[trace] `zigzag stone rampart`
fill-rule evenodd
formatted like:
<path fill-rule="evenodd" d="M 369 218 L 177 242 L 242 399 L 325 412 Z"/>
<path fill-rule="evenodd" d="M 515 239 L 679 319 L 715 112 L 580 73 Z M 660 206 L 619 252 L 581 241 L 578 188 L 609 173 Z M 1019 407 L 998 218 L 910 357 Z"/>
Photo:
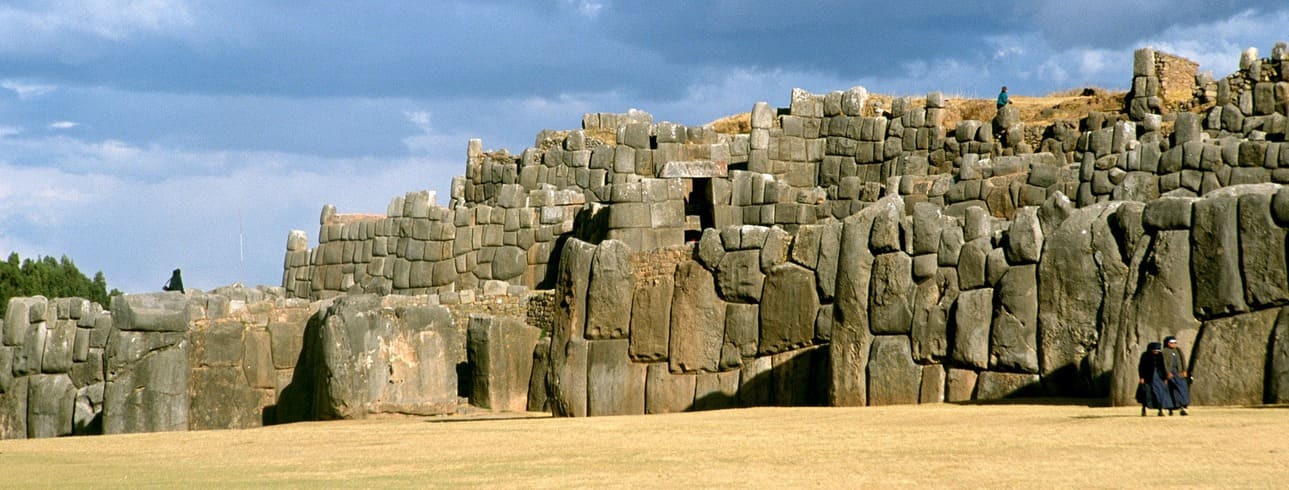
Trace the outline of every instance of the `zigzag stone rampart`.
<path fill-rule="evenodd" d="M 282 287 L 119 297 L 108 311 L 78 299 L 17 298 L 11 302 L 0 352 L 0 416 L 6 437 L 246 427 L 295 420 L 362 417 L 372 413 L 441 414 L 473 408 L 549 410 L 559 415 L 615 415 L 763 405 L 870 405 L 994 399 L 1025 394 L 1106 397 L 1114 404 L 1132 404 L 1136 360 L 1146 342 L 1175 334 L 1189 357 L 1196 404 L 1283 403 L 1289 396 L 1289 291 L 1285 239 L 1289 210 L 1289 147 L 1285 147 L 1289 50 L 1279 43 L 1268 59 L 1246 50 L 1239 71 L 1216 81 L 1185 60 L 1144 48 L 1135 55 L 1133 85 L 1121 112 L 1099 113 L 1031 128 L 1010 105 L 989 121 L 964 120 L 945 128 L 948 103 L 939 92 L 878 107 L 861 87 L 819 95 L 795 89 L 786 109 L 755 103 L 742 131 L 656 122 L 646 112 L 586 114 L 578 131 L 544 131 L 518 156 L 469 142 L 465 175 L 453 180 L 448 206 L 425 190 L 394 198 L 383 215 L 343 214 L 324 206 L 316 248 L 300 230 L 289 235 Z"/>

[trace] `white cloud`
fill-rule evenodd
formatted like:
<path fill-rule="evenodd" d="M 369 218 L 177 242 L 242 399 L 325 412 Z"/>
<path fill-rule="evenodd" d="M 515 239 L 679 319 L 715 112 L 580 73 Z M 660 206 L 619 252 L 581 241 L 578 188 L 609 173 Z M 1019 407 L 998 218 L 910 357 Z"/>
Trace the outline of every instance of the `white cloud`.
<path fill-rule="evenodd" d="M 13 79 L 0 80 L 0 87 L 12 91 L 21 99 L 28 99 L 41 96 L 56 90 L 56 86 Z"/>
<path fill-rule="evenodd" d="M 1289 9 L 1283 9 L 1273 12 L 1261 13 L 1246 11 L 1235 14 L 1230 17 L 1203 24 L 1170 27 L 1155 37 L 1145 40 L 1144 45 L 1150 45 L 1160 50 L 1188 58 L 1199 63 L 1201 70 L 1213 70 L 1215 77 L 1222 77 L 1237 70 L 1240 54 L 1246 47 L 1257 47 L 1262 57 L 1269 56 L 1269 51 L 1275 42 L 1285 40 L 1284 26 L 1289 25 Z"/>
<path fill-rule="evenodd" d="M 562 5 L 566 8 L 578 14 L 588 18 L 594 18 L 598 16 L 600 12 L 604 7 L 604 2 L 596 0 L 561 0 Z"/>
<path fill-rule="evenodd" d="M 48 129 L 55 129 L 60 130 L 71 129 L 79 126 L 79 123 L 74 122 L 70 121 L 58 121 L 48 125 Z"/>
<path fill-rule="evenodd" d="M 73 33 L 89 34 L 109 40 L 122 40 L 137 32 L 160 31 L 179 26 L 192 25 L 193 19 L 186 2 L 178 0 L 51 0 L 26 8 L 11 6 L 0 7 L 0 24 L 5 24 L 10 35 Z"/>
<path fill-rule="evenodd" d="M 9 126 L 0 126 L 0 139 L 20 134 L 23 132 L 22 128 L 15 127 Z"/>
<path fill-rule="evenodd" d="M 52 145 L 48 162 L 33 166 L 0 159 L 0 252 L 17 251 L 24 256 L 45 255 L 73 257 L 84 271 L 103 270 L 111 286 L 127 291 L 155 290 L 172 268 L 181 267 L 194 287 L 208 289 L 238 281 L 253 284 L 278 285 L 286 237 L 290 229 L 302 229 L 316 239 L 318 210 L 328 202 L 344 212 L 383 213 L 390 199 L 410 191 L 436 190 L 443 195 L 452 176 L 462 173 L 464 162 L 425 158 L 332 158 L 276 152 L 183 150 L 153 145 L 138 147 L 117 141 L 87 142 L 66 138 L 47 138 L 30 143 Z M 72 162 L 96 151 L 103 162 L 115 159 L 148 162 L 170 162 L 167 175 L 117 173 L 117 167 Z M 220 171 L 185 173 L 186 164 L 213 160 Z M 239 238 L 246 239 L 244 263 L 238 246 Z"/>

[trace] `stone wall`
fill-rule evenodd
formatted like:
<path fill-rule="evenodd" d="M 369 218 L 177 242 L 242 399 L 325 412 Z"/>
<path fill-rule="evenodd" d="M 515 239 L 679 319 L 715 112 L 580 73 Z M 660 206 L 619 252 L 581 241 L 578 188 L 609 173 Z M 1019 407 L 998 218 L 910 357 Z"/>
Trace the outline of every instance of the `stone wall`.
<path fill-rule="evenodd" d="M 550 327 L 551 294 L 531 294 L 524 288 L 490 280 L 487 288 L 416 296 L 349 295 L 315 302 L 286 297 L 282 288 L 223 287 L 210 292 L 166 293 L 114 296 L 111 311 L 82 299 L 12 298 L 6 319 L 0 325 L 6 344 L 0 348 L 0 435 L 4 438 L 46 437 L 66 435 L 248 428 L 295 421 L 366 417 L 371 414 L 443 415 L 467 407 L 462 398 L 477 399 L 476 408 L 523 411 L 526 407 L 535 345 L 543 330 L 526 324 Z M 468 332 L 477 323 L 485 326 L 479 335 Z"/>
<path fill-rule="evenodd" d="M 994 399 L 1017 395 L 1108 396 L 1117 404 L 1132 404 L 1136 364 L 1144 344 L 1171 334 L 1180 338 L 1196 378 L 1196 404 L 1282 403 L 1289 390 L 1289 346 L 1281 310 L 1289 303 L 1284 226 L 1289 225 L 1289 188 L 1265 184 L 1229 187 L 1204 198 L 1162 198 L 1148 204 L 1114 201 L 1077 208 L 1059 192 L 1040 206 L 1022 207 L 1011 221 L 992 219 L 982 207 L 968 208 L 963 218 L 946 215 L 933 203 L 918 203 L 910 213 L 895 194 L 843 220 L 802 226 L 794 236 L 781 229 L 747 225 L 705 230 L 701 241 L 672 255 L 674 262 L 636 254 L 632 274 L 611 274 L 598 263 L 622 263 L 631 250 L 612 239 L 593 245 L 573 239 L 566 243 L 556 293 L 569 308 L 556 322 L 547 374 L 553 411 L 561 415 L 615 415 L 759 405 L 872 405 Z M 605 296 L 633 300 L 608 305 Z"/>
<path fill-rule="evenodd" d="M 105 379 L 105 352 L 113 322 L 112 314 L 97 304 L 80 298 L 49 299 L 37 297 L 10 299 L 5 317 L 0 323 L 3 339 L 0 349 L 0 438 L 51 437 L 102 431 Z"/>

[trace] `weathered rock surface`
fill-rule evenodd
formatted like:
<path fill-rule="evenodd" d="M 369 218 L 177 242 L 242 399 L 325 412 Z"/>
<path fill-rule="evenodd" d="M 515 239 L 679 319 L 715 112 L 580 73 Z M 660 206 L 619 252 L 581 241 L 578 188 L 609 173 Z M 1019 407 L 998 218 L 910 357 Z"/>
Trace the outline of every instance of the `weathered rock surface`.
<path fill-rule="evenodd" d="M 672 303 L 669 360 L 670 370 L 677 372 L 714 372 L 718 370 L 725 323 L 725 303 L 717 294 L 713 275 L 695 262 L 685 262 L 678 267 Z"/>
<path fill-rule="evenodd" d="M 639 281 L 632 302 L 630 345 L 630 354 L 633 359 L 640 361 L 658 361 L 666 359 L 669 347 L 671 308 L 674 291 L 674 273 Z"/>
<path fill-rule="evenodd" d="M 630 362 L 628 355 L 629 341 L 625 339 L 593 341 L 589 342 L 587 412 L 588 416 L 629 415 L 645 414 L 646 384 L 647 364 Z"/>
<path fill-rule="evenodd" d="M 453 323 L 432 320 L 445 317 L 417 310 L 443 308 L 436 306 L 385 307 L 380 298 L 370 295 L 340 297 L 330 308 L 320 332 L 321 368 L 314 408 L 317 418 L 362 418 L 371 413 L 393 413 L 428 415 L 451 413 L 456 410 L 457 398 L 456 358 L 451 355 L 453 345 L 464 345 Z"/>
<path fill-rule="evenodd" d="M 652 363 L 647 366 L 646 376 L 645 413 L 649 414 L 672 413 L 688 411 L 693 405 L 695 393 L 695 385 L 697 376 L 671 373 L 666 363 Z"/>
<path fill-rule="evenodd" d="M 873 341 L 868 367 L 868 400 L 870 405 L 918 404 L 921 388 L 922 368 L 913 362 L 908 336 L 896 335 L 877 335 Z"/>
<path fill-rule="evenodd" d="M 758 349 L 760 355 L 775 354 L 808 345 L 813 341 L 815 318 L 820 305 L 815 288 L 815 279 L 810 270 L 795 264 L 783 264 L 772 268 L 767 277 L 764 294 L 759 312 L 761 328 Z"/>
<path fill-rule="evenodd" d="M 909 334 L 912 325 L 914 296 L 915 290 L 912 275 L 912 259 L 901 251 L 876 255 L 872 268 L 870 310 L 869 314 L 871 331 L 875 334 Z"/>
<path fill-rule="evenodd" d="M 471 316 L 469 325 L 467 345 L 472 372 L 471 378 L 470 405 L 500 411 L 521 412 L 527 410 L 531 375 L 533 371 L 533 350 L 541 333 L 539 329 L 527 325 L 517 318 L 509 317 Z M 623 339 L 624 350 L 628 341 Z"/>
<path fill-rule="evenodd" d="M 977 383 L 976 399 L 983 400 L 992 400 L 1018 396 L 1024 396 L 1038 394 L 1040 377 L 1036 374 L 1024 374 L 987 371 L 980 373 Z"/>
<path fill-rule="evenodd" d="M 1039 365 L 1046 385 L 1056 392 L 1067 394 L 1089 394 L 1093 391 L 1084 380 L 1106 373 L 1114 365 L 1096 366 L 1097 375 L 1083 371 L 1084 360 L 1099 347 L 1112 350 L 1114 337 L 1111 333 L 1119 322 L 1118 314 L 1129 267 L 1120 260 L 1118 245 L 1105 221 L 1118 204 L 1108 203 L 1075 210 L 1053 230 L 1045 243 L 1038 271 L 1038 322 L 1041 342 Z"/>
<path fill-rule="evenodd" d="M 761 252 L 757 250 L 739 250 L 725 253 L 721 259 L 717 271 L 717 284 L 721 295 L 726 301 L 742 303 L 755 303 L 760 301 L 766 276 L 761 270 L 760 263 Z"/>
<path fill-rule="evenodd" d="M 960 365 L 980 369 L 988 368 L 989 352 L 990 323 L 993 307 L 993 289 L 978 289 L 959 293 L 954 319 L 955 331 L 952 359 Z"/>
<path fill-rule="evenodd" d="M 1282 308 L 1273 308 L 1254 312 L 1211 320 L 1204 323 L 1193 350 L 1190 374 L 1196 378 L 1191 390 L 1194 405 L 1246 405 L 1263 403 L 1268 346 Z"/>
<path fill-rule="evenodd" d="M 586 301 L 586 339 L 628 339 L 631 322 L 632 305 L 631 300 L 635 287 L 635 277 L 630 258 L 632 251 L 624 242 L 617 240 L 605 240 L 598 245 L 591 263 Z"/>
<path fill-rule="evenodd" d="M 873 335 L 869 327 L 869 301 L 871 274 L 874 258 L 868 247 L 868 240 L 877 209 L 867 208 L 844 219 L 840 245 L 840 265 L 837 278 L 835 312 L 838 320 L 834 325 L 829 350 L 830 364 L 828 388 L 829 403 L 834 406 L 867 406 L 867 367 Z"/>
<path fill-rule="evenodd" d="M 1234 196 L 1218 196 L 1196 201 L 1194 205 L 1192 230 L 1190 236 L 1192 248 L 1198 252 L 1190 255 L 1191 272 L 1194 279 L 1196 315 L 1202 317 L 1249 311 L 1244 296 L 1244 287 L 1240 271 L 1240 261 L 1238 199 Z"/>
<path fill-rule="evenodd" d="M 1037 316 L 1038 312 L 1037 285 L 1037 265 L 1011 266 L 1002 279 L 996 293 L 999 297 L 998 308 L 995 310 L 990 341 L 990 361 L 991 369 L 1011 372 L 1030 373 L 1038 373 L 1037 334 Z"/>

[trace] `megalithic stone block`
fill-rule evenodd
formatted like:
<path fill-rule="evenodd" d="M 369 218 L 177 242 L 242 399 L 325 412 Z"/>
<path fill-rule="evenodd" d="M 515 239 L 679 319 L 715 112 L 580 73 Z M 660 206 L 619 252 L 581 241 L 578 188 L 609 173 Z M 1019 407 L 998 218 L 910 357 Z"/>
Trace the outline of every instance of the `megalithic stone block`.
<path fill-rule="evenodd" d="M 878 210 L 869 207 L 844 219 L 840 242 L 839 263 L 843 264 L 838 269 L 834 310 L 836 317 L 829 346 L 829 360 L 828 403 L 833 406 L 865 406 L 867 402 L 867 367 L 872 335 L 869 325 L 869 309 L 870 287 L 874 259 L 868 243 L 874 217 Z M 883 199 L 898 199 L 898 196 L 889 196 Z"/>
<path fill-rule="evenodd" d="M 1038 373 L 1037 324 L 1038 305 L 1037 264 L 1010 267 L 1000 283 L 997 293 L 1000 299 L 998 308 L 995 310 L 990 341 L 990 359 L 991 369 L 1013 372 Z"/>
<path fill-rule="evenodd" d="M 26 338 L 28 328 L 31 323 L 30 319 L 30 310 L 40 304 L 37 297 L 29 298 L 16 297 L 9 300 L 3 325 L 3 345 L 11 346 L 22 345 Z"/>
<path fill-rule="evenodd" d="M 1244 298 L 1244 287 L 1240 272 L 1238 199 L 1234 196 L 1217 196 L 1194 202 L 1192 231 L 1190 235 L 1192 252 L 1190 256 L 1191 271 L 1195 289 L 1195 312 L 1198 317 L 1236 313 L 1249 310 Z"/>
<path fill-rule="evenodd" d="M 549 358 L 550 344 L 550 338 L 546 337 L 539 340 L 534 347 L 532 371 L 530 377 L 528 392 L 527 411 L 532 412 L 544 412 L 549 411 L 549 397 L 546 386 L 546 379 L 550 366 Z"/>
<path fill-rule="evenodd" d="M 631 300 L 635 286 L 635 276 L 631 261 L 631 249 L 625 243 L 618 240 L 604 240 L 596 249 L 592 263 L 588 286 L 586 338 L 591 339 L 628 339 L 631 323 Z"/>
<path fill-rule="evenodd" d="M 533 366 L 533 351 L 541 330 L 527 325 L 517 318 L 499 318 L 490 316 L 476 315 L 471 317 L 468 332 L 469 361 L 472 367 L 470 401 L 472 405 L 497 411 L 526 411 L 528 404 L 528 394 Z"/>
<path fill-rule="evenodd" d="M 667 359 L 669 346 L 671 307 L 674 290 L 674 267 L 671 273 L 664 273 L 638 281 L 632 300 L 630 343 L 630 354 L 633 359 L 639 361 L 661 361 Z"/>
<path fill-rule="evenodd" d="M 1251 405 L 1265 403 L 1266 370 L 1270 340 L 1282 310 L 1273 308 L 1255 312 L 1220 318 L 1206 322 L 1202 326 L 1192 353 L 1190 374 L 1197 379 L 1191 388 L 1192 400 L 1195 405 Z"/>
<path fill-rule="evenodd" d="M 913 362 L 909 338 L 903 335 L 879 335 L 874 339 L 868 365 L 868 400 L 870 405 L 918 404 L 921 387 L 922 368 Z"/>
<path fill-rule="evenodd" d="M 898 251 L 879 255 L 875 259 L 872 270 L 873 277 L 871 283 L 872 292 L 869 315 L 871 329 L 874 334 L 909 334 L 912 325 L 915 288 L 912 275 L 913 260 L 906 254 Z"/>
<path fill-rule="evenodd" d="M 52 374 L 59 373 L 67 373 L 71 369 L 73 362 L 74 346 L 77 329 L 74 322 L 69 320 L 57 320 L 49 330 L 45 343 L 44 354 L 41 361 L 41 372 Z"/>
<path fill-rule="evenodd" d="M 680 265 L 676 274 L 675 288 L 672 300 L 669 365 L 673 372 L 716 372 L 719 361 L 725 322 L 725 302 L 717 296 L 714 276 L 696 262 L 689 261 Z"/>
<path fill-rule="evenodd" d="M 121 330 L 141 331 L 176 332 L 187 331 L 188 324 L 187 300 L 185 296 L 174 293 L 157 293 L 153 294 L 125 295 L 113 297 L 112 304 L 112 312 L 115 327 Z"/>
<path fill-rule="evenodd" d="M 688 374 L 675 374 L 670 371 L 667 363 L 650 363 L 647 368 L 646 378 L 645 413 L 650 414 L 674 413 L 687 411 L 693 406 L 697 376 Z"/>
<path fill-rule="evenodd" d="M 587 403 L 589 416 L 627 415 L 639 415 L 645 413 L 647 365 L 642 363 L 632 363 L 628 357 L 629 339 L 590 341 L 588 351 L 588 386 Z"/>
<path fill-rule="evenodd" d="M 1241 195 L 1238 199 L 1240 256 L 1246 302 L 1253 307 L 1282 304 L 1289 299 L 1289 273 L 1286 268 L 1285 251 L 1285 230 L 1277 225 L 1271 215 L 1271 194 L 1252 193 Z"/>
<path fill-rule="evenodd" d="M 29 382 L 34 377 L 28 376 L 13 378 L 5 393 L 0 398 L 0 440 L 7 439 L 23 439 L 28 437 L 28 406 Z"/>
<path fill-rule="evenodd" d="M 993 289 L 978 289 L 959 293 L 954 317 L 955 333 L 951 358 L 960 365 L 984 370 L 988 364 L 988 354 L 993 295 Z"/>
<path fill-rule="evenodd" d="M 189 396 L 189 343 L 183 333 L 126 331 L 114 330 L 109 341 L 107 352 L 108 361 L 104 403 L 104 433 L 111 434 L 188 430 Z"/>
<path fill-rule="evenodd" d="M 815 276 L 810 270 L 795 264 L 788 263 L 775 266 L 768 274 L 759 312 L 761 327 L 758 349 L 761 355 L 774 354 L 809 345 L 814 339 L 814 325 L 820 303 L 817 296 Z"/>

